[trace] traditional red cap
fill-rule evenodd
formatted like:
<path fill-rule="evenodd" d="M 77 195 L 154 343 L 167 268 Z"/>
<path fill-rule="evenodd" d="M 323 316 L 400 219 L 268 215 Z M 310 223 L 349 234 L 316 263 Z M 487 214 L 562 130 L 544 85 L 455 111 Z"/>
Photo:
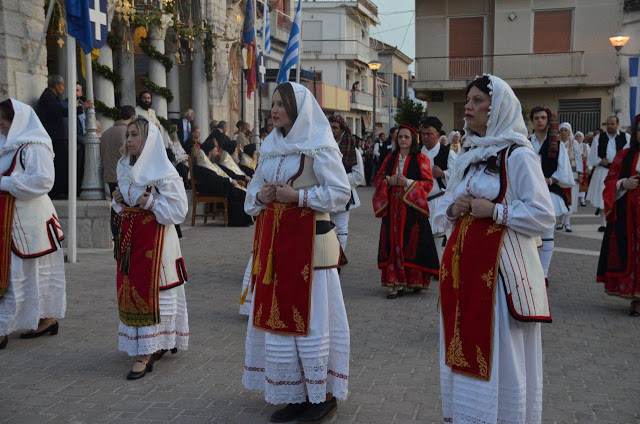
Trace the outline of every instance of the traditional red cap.
<path fill-rule="evenodd" d="M 419 134 L 416 128 L 408 124 L 407 124 L 404 123 L 399 125 L 398 130 L 402 129 L 403 128 L 407 129 L 417 136 L 419 135 Z"/>

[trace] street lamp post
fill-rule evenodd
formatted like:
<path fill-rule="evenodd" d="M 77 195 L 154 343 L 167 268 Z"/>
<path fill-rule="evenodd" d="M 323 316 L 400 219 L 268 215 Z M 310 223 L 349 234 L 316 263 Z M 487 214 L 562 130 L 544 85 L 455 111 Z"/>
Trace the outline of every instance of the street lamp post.
<path fill-rule="evenodd" d="M 372 139 L 374 143 L 377 142 L 376 131 L 376 105 L 377 95 L 376 91 L 377 85 L 377 71 L 381 68 L 381 64 L 378 60 L 373 60 L 368 63 L 368 67 L 372 70 L 373 74 L 373 103 L 372 126 Z"/>
<path fill-rule="evenodd" d="M 632 55 L 626 54 L 621 53 L 621 50 L 626 44 L 630 39 L 630 36 L 625 35 L 620 33 L 608 38 L 610 39 L 609 40 L 612 45 L 616 50 L 616 54 L 619 56 L 639 56 L 636 54 Z"/>

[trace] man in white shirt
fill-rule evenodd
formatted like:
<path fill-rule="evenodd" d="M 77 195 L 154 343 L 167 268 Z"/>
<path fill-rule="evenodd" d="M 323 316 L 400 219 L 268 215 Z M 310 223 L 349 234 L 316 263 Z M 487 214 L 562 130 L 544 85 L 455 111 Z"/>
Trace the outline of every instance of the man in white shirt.
<path fill-rule="evenodd" d="M 619 119 L 615 116 L 609 116 L 606 121 L 606 132 L 601 133 L 594 138 L 588 157 L 588 166 L 594 168 L 591 180 L 587 194 L 587 199 L 593 206 L 597 207 L 602 219 L 602 223 L 598 230 L 600 232 L 604 232 L 606 225 L 604 210 L 604 203 L 602 195 L 604 188 L 604 182 L 612 162 L 617 152 L 630 146 L 630 135 L 619 131 Z"/>
<path fill-rule="evenodd" d="M 422 146 L 422 153 L 429 158 L 429 159 L 434 180 L 434 184 L 427 198 L 431 215 L 434 216 L 433 212 L 437 209 L 442 198 L 446 190 L 447 182 L 454 165 L 456 157 L 456 153 L 448 146 L 443 145 L 439 142 L 440 132 L 442 128 L 442 122 L 436 117 L 427 117 L 420 122 L 420 135 Z M 439 260 L 441 259 L 444 246 L 446 242 L 446 228 L 435 225 L 434 220 L 430 217 L 431 228 Z"/>

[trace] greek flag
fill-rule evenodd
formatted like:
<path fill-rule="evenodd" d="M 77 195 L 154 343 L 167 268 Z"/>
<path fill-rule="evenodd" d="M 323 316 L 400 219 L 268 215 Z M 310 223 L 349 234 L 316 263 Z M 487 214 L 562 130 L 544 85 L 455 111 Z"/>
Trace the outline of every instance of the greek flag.
<path fill-rule="evenodd" d="M 635 57 L 629 59 L 629 75 L 630 95 L 629 99 L 630 107 L 630 122 L 633 124 L 635 116 L 640 113 L 640 90 L 639 77 L 640 79 L 639 70 L 639 62 L 640 58 Z"/>
<path fill-rule="evenodd" d="M 270 24 L 270 17 L 269 2 L 265 0 L 265 9 L 264 7 L 265 18 L 263 21 L 264 28 L 263 32 L 264 40 L 264 52 L 267 54 L 271 54 L 271 47 Z"/>
<path fill-rule="evenodd" d="M 301 0 L 299 0 L 296 12 L 290 33 L 289 39 L 283 56 L 283 60 L 276 81 L 278 84 L 289 81 L 289 72 L 292 67 L 298 63 L 300 53 L 299 49 L 301 32 L 300 33 L 301 21 Z"/>

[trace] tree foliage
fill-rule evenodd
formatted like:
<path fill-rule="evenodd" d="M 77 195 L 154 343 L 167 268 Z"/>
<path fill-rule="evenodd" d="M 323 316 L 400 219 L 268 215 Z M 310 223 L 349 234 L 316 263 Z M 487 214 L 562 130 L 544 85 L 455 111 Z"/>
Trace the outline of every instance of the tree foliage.
<path fill-rule="evenodd" d="M 396 114 L 394 118 L 396 124 L 409 124 L 417 128 L 421 119 L 423 119 L 425 115 L 425 110 L 422 104 L 414 101 L 410 97 L 406 97 L 399 101 L 397 110 Z"/>

